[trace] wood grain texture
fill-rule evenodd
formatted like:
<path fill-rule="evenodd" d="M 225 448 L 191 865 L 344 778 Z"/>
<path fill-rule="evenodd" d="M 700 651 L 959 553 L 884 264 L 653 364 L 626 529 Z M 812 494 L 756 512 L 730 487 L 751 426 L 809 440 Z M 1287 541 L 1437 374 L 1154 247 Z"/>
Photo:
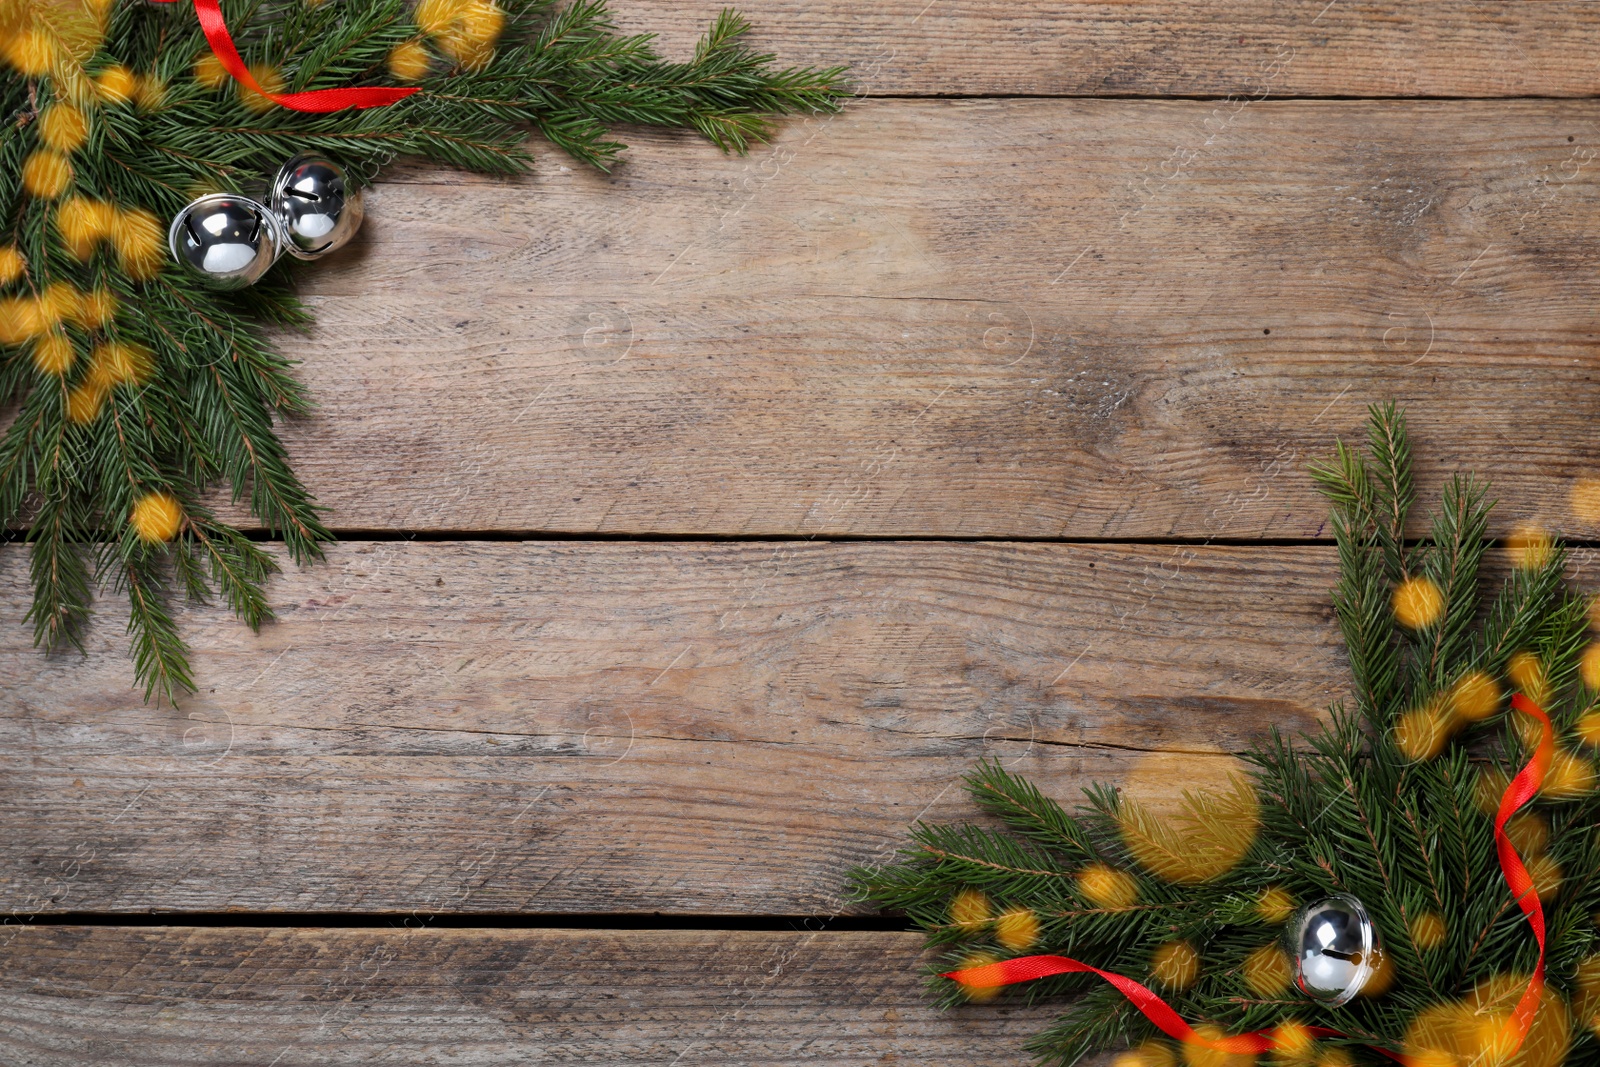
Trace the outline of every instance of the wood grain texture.
<path fill-rule="evenodd" d="M 1207 95 L 1269 92 L 1274 96 L 1593 96 L 1598 85 L 1593 60 L 1600 22 L 1593 5 L 1578 2 L 1500 3 L 1489 2 L 1365 3 L 1348 0 L 1193 0 L 1180 4 L 1140 0 L 1068 3 L 1028 0 L 999 4 L 977 0 L 887 0 L 871 4 L 806 0 L 750 0 L 739 7 L 755 22 L 754 44 L 776 51 L 787 64 L 849 64 L 863 92 L 890 94 L 1060 95 Z M 719 0 L 661 3 L 621 0 L 612 5 L 626 30 L 661 33 L 668 52 L 684 57 L 719 7 Z"/>
<path fill-rule="evenodd" d="M 111 610 L 92 629 L 88 658 L 46 659 L 26 644 L 24 570 L 17 550 L 0 551 L 0 674 L 10 680 L 0 717 L 0 911 L 16 914 L 150 909 L 411 912 L 656 912 L 825 915 L 850 909 L 841 894 L 849 867 L 890 857 L 913 820 L 973 817 L 958 781 L 980 758 L 1001 758 L 1069 804 L 1094 780 L 1116 780 L 1157 798 L 1227 771 L 1231 757 L 1274 724 L 1300 732 L 1346 689 L 1346 668 L 1326 600 L 1334 569 L 1332 550 L 964 544 L 389 543 L 340 545 L 329 565 L 281 575 L 270 590 L 281 619 L 256 637 L 219 611 L 186 613 L 200 693 L 177 710 L 143 706 L 130 684 L 121 619 Z"/>
<path fill-rule="evenodd" d="M 1046 1010 L 971 1005 L 944 1014 L 933 1009 L 920 989 L 920 937 L 914 934 L 593 931 L 145 928 L 64 926 L 0 930 L 0 1061 L 19 1067 L 144 1064 L 267 1067 L 386 1062 L 474 1065 L 580 1063 L 618 1065 L 880 1063 L 1025 1065 L 1022 1042 L 1046 1024 Z"/>
<path fill-rule="evenodd" d="M 1593 432 L 1600 297 L 1599 137 L 1595 102 L 1262 103 L 1231 110 L 1208 102 L 1036 101 L 876 101 L 788 127 L 772 151 L 740 160 L 685 139 L 643 137 L 617 177 L 577 171 L 545 152 L 537 176 L 516 184 L 413 169 L 374 189 L 364 244 L 301 275 L 320 323 L 308 337 L 287 337 L 321 412 L 288 430 L 298 467 L 341 529 L 1081 538 L 1326 537 L 1325 510 L 1302 470 L 1340 435 L 1360 434 L 1367 403 L 1393 397 L 1411 407 L 1425 494 L 1458 468 L 1492 474 L 1507 523 L 1530 519 L 1592 537 L 1567 504 L 1575 480 L 1600 470 L 1600 440 Z"/>

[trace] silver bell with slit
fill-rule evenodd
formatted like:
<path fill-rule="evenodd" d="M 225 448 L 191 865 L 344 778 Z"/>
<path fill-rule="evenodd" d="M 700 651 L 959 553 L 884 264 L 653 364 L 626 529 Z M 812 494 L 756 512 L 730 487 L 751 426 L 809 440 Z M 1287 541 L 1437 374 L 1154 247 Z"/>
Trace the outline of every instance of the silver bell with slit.
<path fill-rule="evenodd" d="M 334 251 L 348 242 L 360 226 L 363 216 L 362 193 L 349 182 L 343 169 L 331 161 L 311 153 L 302 153 L 289 160 L 279 171 L 273 183 L 270 201 L 285 235 L 285 251 L 296 258 L 313 259 Z"/>
<path fill-rule="evenodd" d="M 199 197 L 177 214 L 169 229 L 169 247 L 174 258 L 187 273 L 214 288 L 225 290 L 241 289 L 254 283 L 272 266 L 282 249 L 283 240 L 279 221 L 267 207 L 247 196 L 219 193 Z"/>
<path fill-rule="evenodd" d="M 1362 903 L 1353 896 L 1338 894 L 1305 906 L 1296 915 L 1286 930 L 1296 984 L 1303 993 L 1330 1006 L 1342 1005 L 1358 994 L 1377 970 L 1381 948 L 1376 928 Z"/>

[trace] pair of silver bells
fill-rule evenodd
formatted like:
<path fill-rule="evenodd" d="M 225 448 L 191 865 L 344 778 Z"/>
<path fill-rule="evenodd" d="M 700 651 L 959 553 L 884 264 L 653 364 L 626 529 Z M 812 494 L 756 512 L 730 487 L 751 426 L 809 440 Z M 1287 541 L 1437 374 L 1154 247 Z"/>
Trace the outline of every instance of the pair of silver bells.
<path fill-rule="evenodd" d="M 240 194 L 220 193 L 202 196 L 185 207 L 170 224 L 168 244 L 175 260 L 186 272 L 214 288 L 228 290 L 244 288 L 256 282 L 284 252 L 304 261 L 317 258 L 344 246 L 359 228 L 363 215 L 360 190 L 351 187 L 342 168 L 325 158 L 309 153 L 294 156 L 277 172 L 265 203 Z"/>

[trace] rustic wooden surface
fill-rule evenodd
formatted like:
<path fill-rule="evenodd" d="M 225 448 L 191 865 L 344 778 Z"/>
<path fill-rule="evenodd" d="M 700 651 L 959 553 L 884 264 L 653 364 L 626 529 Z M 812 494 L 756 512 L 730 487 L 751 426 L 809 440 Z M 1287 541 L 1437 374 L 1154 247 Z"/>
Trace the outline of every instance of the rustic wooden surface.
<path fill-rule="evenodd" d="M 1495 0 L 1430 0 L 1426 3 L 1358 2 L 1351 0 L 1112 0 L 1105 2 L 1022 0 L 999 4 L 973 0 L 883 0 L 868 4 L 840 0 L 751 0 L 738 6 L 757 24 L 753 42 L 793 62 L 820 65 L 849 63 L 863 92 L 885 94 L 1222 96 L 1228 94 L 1485 97 L 1594 95 L 1600 84 L 1594 61 L 1600 11 L 1583 0 L 1506 3 Z M 703 28 L 724 5 L 722 0 L 616 0 L 618 23 L 631 32 L 659 32 L 665 51 L 686 57 Z"/>
<path fill-rule="evenodd" d="M 1599 114 L 1600 8 L 1588 3 L 1359 3 L 1352 0 L 1073 3 L 888 0 L 871 6 L 754 0 L 755 42 L 798 64 L 850 63 L 862 98 L 838 116 L 796 121 L 750 158 L 726 158 L 692 139 L 628 131 L 629 161 L 610 178 L 576 169 L 549 150 L 521 183 L 398 166 L 371 193 L 368 227 L 352 249 L 303 273 L 316 329 L 288 338 L 320 410 L 286 431 L 298 465 L 344 538 L 325 566 L 283 574 L 270 589 L 281 620 L 253 636 L 214 609 L 185 612 L 201 691 L 177 709 L 144 705 L 133 690 L 115 601 L 91 631 L 88 657 L 43 658 L 27 646 L 24 551 L 0 546 L 0 1062 L 34 1065 L 402 1063 L 1019 1063 L 1047 1008 L 933 1011 L 920 989 L 918 941 L 843 896 L 847 869 L 889 856 L 913 820 L 970 818 L 958 781 L 978 758 L 1000 758 L 1066 801 L 1095 779 L 1162 800 L 1230 773 L 1235 753 L 1272 727 L 1307 729 L 1348 683 L 1326 597 L 1335 563 L 1303 465 L 1360 428 L 1366 403 L 1392 397 L 1410 405 L 1426 497 L 1457 468 L 1489 474 L 1504 505 L 1496 531 L 1529 521 L 1595 540 Z M 617 20 L 682 56 L 722 2 L 616 0 Z"/>
<path fill-rule="evenodd" d="M 375 1062 L 413 1063 L 650 1065 L 868 1063 L 1024 1065 L 1022 1042 L 1037 1029 L 1036 1012 L 990 1004 L 937 1013 L 920 994 L 919 937 L 900 933 L 542 930 L 129 928 L 66 926 L 0 932 L 0 1061 L 10 1064 L 278 1067 Z"/>
<path fill-rule="evenodd" d="M 321 322 L 308 338 L 290 338 L 322 410 L 289 433 L 299 468 L 342 530 L 1079 538 L 1325 537 L 1325 509 L 1301 471 L 1339 435 L 1359 434 L 1368 402 L 1391 397 L 1409 403 L 1419 434 L 1424 493 L 1461 468 L 1492 473 L 1506 523 L 1531 519 L 1592 537 L 1567 506 L 1573 481 L 1599 465 L 1592 352 L 1600 321 L 1600 214 L 1594 212 L 1600 109 L 1594 102 L 1272 102 L 1219 112 L 1215 102 L 869 100 L 836 117 L 792 124 L 771 151 L 743 161 L 687 141 L 643 138 L 616 178 L 574 170 L 547 152 L 535 177 L 515 185 L 436 171 L 407 171 L 374 192 L 365 247 L 304 277 Z"/>
<path fill-rule="evenodd" d="M 940 544 L 343 544 L 328 565 L 283 575 L 274 586 L 281 619 L 255 638 L 220 611 L 188 613 L 200 693 L 179 709 L 146 707 L 127 689 L 121 621 L 100 619 L 88 658 L 41 659 L 18 628 L 3 632 L 0 671 L 17 680 L 1 717 L 1 897 L 36 913 L 134 911 L 657 912 L 810 915 L 858 912 L 841 895 L 849 867 L 890 857 L 911 821 L 969 815 L 958 780 L 979 758 L 1000 757 L 1069 803 L 1094 779 L 1130 780 L 1156 795 L 1222 767 L 1271 725 L 1307 728 L 1347 685 L 1325 598 L 1334 566 L 1329 548 Z M 8 567 L 3 611 L 21 614 L 26 588 Z"/>

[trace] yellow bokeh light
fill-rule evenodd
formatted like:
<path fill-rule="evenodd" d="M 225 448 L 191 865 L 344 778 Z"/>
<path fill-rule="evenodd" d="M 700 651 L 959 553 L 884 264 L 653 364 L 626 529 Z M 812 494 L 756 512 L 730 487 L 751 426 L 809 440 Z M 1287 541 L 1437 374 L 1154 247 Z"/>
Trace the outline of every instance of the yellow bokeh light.
<path fill-rule="evenodd" d="M 96 346 L 91 355 L 88 380 L 102 388 L 108 388 L 118 385 L 138 385 L 149 379 L 154 367 L 154 358 L 150 350 L 135 344 L 124 342 L 105 342 Z"/>
<path fill-rule="evenodd" d="M 1316 1049 L 1316 1042 L 1309 1028 L 1300 1022 L 1289 1021 L 1280 1024 L 1272 1030 L 1273 1047 L 1272 1051 L 1274 1059 L 1283 1064 L 1307 1064 L 1311 1062 Z"/>
<path fill-rule="evenodd" d="M 974 932 L 981 928 L 992 916 L 991 905 L 986 895 L 976 889 L 963 889 L 954 896 L 949 907 L 949 916 L 952 924 L 969 932 Z"/>
<path fill-rule="evenodd" d="M 1357 995 L 1363 998 L 1370 999 L 1382 996 L 1393 985 L 1395 970 L 1389 955 L 1381 951 L 1374 951 L 1375 960 L 1371 974 L 1361 987 Z"/>
<path fill-rule="evenodd" d="M 1269 886 L 1260 893 L 1256 905 L 1256 913 L 1266 923 L 1275 925 L 1283 923 L 1295 912 L 1295 900 L 1282 886 Z"/>
<path fill-rule="evenodd" d="M 66 153 L 74 151 L 82 145 L 88 136 L 88 121 L 82 111 L 68 103 L 56 103 L 45 109 L 39 119 L 40 138 L 50 147 L 60 152 Z"/>
<path fill-rule="evenodd" d="M 1507 666 L 1507 674 L 1514 685 L 1530 699 L 1539 704 L 1545 703 L 1547 698 L 1547 684 L 1545 671 L 1541 660 L 1535 653 L 1528 651 L 1519 651 L 1511 656 Z"/>
<path fill-rule="evenodd" d="M 135 280 L 149 280 L 157 275 L 166 261 L 166 226 L 150 211 L 142 209 L 116 211 L 112 221 L 110 239 L 117 252 L 122 269 Z"/>
<path fill-rule="evenodd" d="M 967 1000 L 980 1003 L 992 1000 L 998 995 L 1002 985 L 976 985 L 962 982 L 959 987 Z M 965 956 L 957 966 L 961 969 L 979 967 L 998 962 L 999 958 L 990 952 L 976 951 Z"/>
<path fill-rule="evenodd" d="M 1544 853 L 1548 846 L 1551 832 L 1551 828 L 1547 818 L 1538 812 L 1524 810 L 1511 817 L 1504 826 L 1506 834 L 1519 855 L 1525 858 Z"/>
<path fill-rule="evenodd" d="M 1574 725 L 1575 731 L 1580 741 L 1592 747 L 1600 747 L 1600 712 L 1590 712 L 1580 717 Z"/>
<path fill-rule="evenodd" d="M 1277 945 L 1269 944 L 1253 950 L 1245 959 L 1241 967 L 1241 974 L 1246 984 L 1258 996 L 1264 998 L 1277 997 L 1287 990 L 1292 980 L 1291 962 L 1285 952 Z"/>
<path fill-rule="evenodd" d="M 108 389 L 89 382 L 84 382 L 72 389 L 68 394 L 66 411 L 68 419 L 74 423 L 83 424 L 91 423 L 99 417 L 108 395 Z"/>
<path fill-rule="evenodd" d="M 115 294 L 108 289 L 101 287 L 82 294 L 78 306 L 77 313 L 73 321 L 86 330 L 101 329 L 109 325 L 114 319 L 118 304 Z"/>
<path fill-rule="evenodd" d="M 1222 1030 L 1213 1024 L 1203 1023 L 1193 1028 L 1198 1040 L 1187 1040 L 1183 1042 L 1182 1051 L 1184 1062 L 1190 1067 L 1249 1067 L 1255 1058 L 1246 1054 L 1230 1053 L 1214 1048 L 1211 1043 L 1218 1042 L 1225 1036 Z"/>
<path fill-rule="evenodd" d="M 1181 884 L 1199 884 L 1220 876 L 1239 864 L 1254 842 L 1259 828 L 1260 814 L 1253 783 L 1241 775 L 1234 774 L 1225 789 L 1209 793 L 1186 793 L 1178 811 L 1165 820 L 1131 797 L 1124 797 L 1118 811 L 1118 823 L 1124 843 L 1142 867 L 1166 880 Z"/>
<path fill-rule="evenodd" d="M 200 58 L 195 64 L 193 72 L 196 81 L 207 89 L 216 90 L 221 88 L 232 79 L 219 57 L 208 53 Z"/>
<path fill-rule="evenodd" d="M 53 199 L 62 195 L 72 184 L 74 173 L 71 163 L 65 155 L 50 149 L 42 149 L 30 154 L 24 162 L 21 174 L 23 187 L 32 195 L 44 199 Z"/>
<path fill-rule="evenodd" d="M 1124 910 L 1132 906 L 1138 899 L 1138 884 L 1131 875 L 1104 864 L 1096 863 L 1087 867 L 1076 876 L 1079 890 L 1090 903 L 1107 910 Z"/>
<path fill-rule="evenodd" d="M 99 98 L 107 104 L 116 105 L 125 104 L 132 100 L 138 90 L 139 82 L 138 77 L 129 69 L 120 65 L 113 65 L 100 73 L 96 80 Z"/>
<path fill-rule="evenodd" d="M 267 64 L 253 64 L 248 69 L 260 91 L 241 82 L 237 84 L 238 99 L 248 110 L 258 113 L 264 113 L 278 106 L 269 94 L 281 94 L 285 87 L 284 79 L 279 69 Z"/>
<path fill-rule="evenodd" d="M 1600 1035 L 1600 952 L 1584 958 L 1577 966 L 1575 974 L 1575 995 L 1573 1007 L 1579 1023 Z"/>
<path fill-rule="evenodd" d="M 143 541 L 157 543 L 171 540 L 180 530 L 183 520 L 183 510 L 176 498 L 166 491 L 157 491 L 141 497 L 132 508 L 129 521 L 135 532 Z"/>
<path fill-rule="evenodd" d="M 1430 579 L 1418 576 L 1407 579 L 1396 588 L 1393 594 L 1392 605 L 1397 620 L 1408 629 L 1417 630 L 1433 624 L 1440 618 L 1444 607 L 1444 595 Z"/>
<path fill-rule="evenodd" d="M 1590 761 L 1565 751 L 1558 750 L 1554 753 L 1541 790 L 1542 795 L 1550 799 L 1573 799 L 1587 795 L 1594 789 L 1596 782 L 1595 769 Z"/>
<path fill-rule="evenodd" d="M 1500 974 L 1481 982 L 1465 1000 L 1437 1004 L 1418 1013 L 1408 1029 L 1405 1042 L 1406 1055 L 1414 1064 L 1442 1067 L 1500 1067 L 1513 1060 L 1514 1034 L 1509 1028 L 1511 1010 L 1527 987 L 1528 975 Z M 1556 991 L 1547 987 L 1522 1047 L 1514 1056 L 1520 1067 L 1558 1067 L 1565 1058 L 1569 1042 L 1569 1019 L 1566 1006 Z"/>
<path fill-rule="evenodd" d="M 135 104 L 142 109 L 148 111 L 157 109 L 165 103 L 168 95 L 166 83 L 159 77 L 153 74 L 139 74 L 133 96 Z"/>
<path fill-rule="evenodd" d="M 20 278 L 26 270 L 27 264 L 26 259 L 15 246 L 11 245 L 0 246 L 0 285 L 8 285 Z"/>
<path fill-rule="evenodd" d="M 1580 521 L 1593 524 L 1600 523 L 1600 478 L 1586 476 L 1575 479 L 1570 491 L 1570 501 L 1572 512 Z"/>
<path fill-rule="evenodd" d="M 1154 979 L 1170 989 L 1181 990 L 1188 988 L 1198 978 L 1200 961 L 1198 953 L 1187 941 L 1175 940 L 1159 945 L 1152 955 L 1151 972 Z"/>
<path fill-rule="evenodd" d="M 995 920 L 994 929 L 995 940 L 1004 947 L 1013 951 L 1023 951 L 1031 947 L 1038 939 L 1040 931 L 1040 923 L 1037 915 L 1033 910 L 1026 908 L 1015 908 L 1005 912 Z"/>
<path fill-rule="evenodd" d="M 1443 709 L 1443 702 L 1437 700 L 1413 709 L 1400 716 L 1395 725 L 1393 733 L 1395 746 L 1411 760 L 1418 761 L 1430 759 L 1439 754 L 1455 729 L 1456 720 Z"/>
<path fill-rule="evenodd" d="M 42 373 L 58 376 L 63 375 L 71 368 L 75 358 L 75 350 L 70 340 L 63 333 L 53 332 L 35 340 L 31 358 L 36 368 Z"/>
<path fill-rule="evenodd" d="M 46 73 L 58 60 L 58 50 L 52 38 L 41 30 L 29 29 L 14 34 L 0 45 L 8 62 L 26 77 L 37 77 Z"/>
<path fill-rule="evenodd" d="M 1444 920 L 1437 914 L 1432 912 L 1424 912 L 1411 919 L 1408 925 L 1411 939 L 1419 950 L 1428 951 L 1440 946 L 1446 940 L 1447 930 Z"/>
<path fill-rule="evenodd" d="M 1446 706 L 1451 713 L 1467 721 L 1480 721 L 1494 714 L 1501 702 L 1502 694 L 1499 686 L 1492 677 L 1482 671 L 1474 671 L 1463 676 L 1449 690 Z"/>
<path fill-rule="evenodd" d="M 1513 566 L 1522 569 L 1537 569 L 1546 565 L 1553 556 L 1555 544 L 1550 532 L 1536 525 L 1522 525 L 1517 527 L 1507 536 L 1505 544 Z"/>
<path fill-rule="evenodd" d="M 1113 1058 L 1112 1063 L 1113 1067 L 1174 1067 L 1177 1059 L 1173 1051 L 1166 1043 L 1150 1040 Z"/>
<path fill-rule="evenodd" d="M 45 287 L 36 300 L 41 323 L 47 328 L 52 328 L 66 321 L 74 320 L 81 311 L 81 294 L 70 282 L 56 281 Z"/>
<path fill-rule="evenodd" d="M 394 78 L 400 82 L 413 83 L 423 80 L 429 71 L 431 60 L 430 54 L 422 42 L 413 40 L 400 43 L 393 48 L 388 56 L 387 65 Z"/>
<path fill-rule="evenodd" d="M 49 328 L 42 318 L 38 300 L 29 296 L 0 299 L 0 344 L 15 344 L 40 335 Z"/>
<path fill-rule="evenodd" d="M 1546 853 L 1525 859 L 1525 865 L 1541 902 L 1547 904 L 1558 896 L 1564 880 L 1564 873 L 1560 865 Z"/>
<path fill-rule="evenodd" d="M 1580 673 L 1585 686 L 1592 690 L 1600 691 L 1600 641 L 1589 645 L 1585 650 L 1580 659 Z"/>
<path fill-rule="evenodd" d="M 80 261 L 89 259 L 98 243 L 109 236 L 113 226 L 115 210 L 109 203 L 77 196 L 71 196 L 61 201 L 55 212 L 55 224 L 69 252 Z"/>

